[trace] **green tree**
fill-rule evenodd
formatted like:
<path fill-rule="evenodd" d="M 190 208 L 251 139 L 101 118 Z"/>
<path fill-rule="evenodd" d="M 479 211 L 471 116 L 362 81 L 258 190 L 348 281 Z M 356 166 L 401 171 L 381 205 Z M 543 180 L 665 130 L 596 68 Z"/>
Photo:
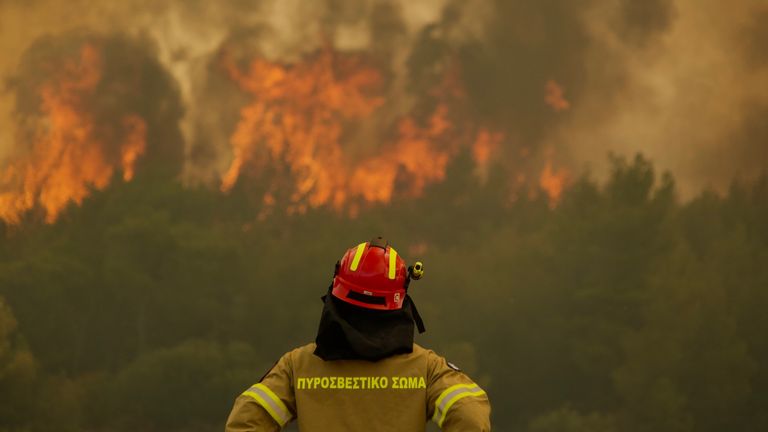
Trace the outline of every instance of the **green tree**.
<path fill-rule="evenodd" d="M 36 381 L 37 375 L 37 366 L 33 355 L 24 346 L 17 329 L 17 323 L 13 314 L 4 299 L 0 296 L 0 430 L 21 430 L 33 415 L 33 407 L 35 398 L 39 392 Z"/>
<path fill-rule="evenodd" d="M 261 360 L 253 348 L 242 343 L 222 344 L 204 341 L 188 341 L 173 347 L 151 351 L 138 357 L 107 382 L 91 401 L 90 409 L 92 421 L 100 427 L 107 427 L 112 430 L 164 430 L 209 430 L 220 429 L 236 396 L 262 376 L 273 363 Z"/>
<path fill-rule="evenodd" d="M 617 432 L 621 429 L 617 426 L 615 417 L 598 413 L 583 414 L 568 406 L 561 408 L 542 415 L 536 418 L 530 422 L 527 430 L 530 432 Z"/>

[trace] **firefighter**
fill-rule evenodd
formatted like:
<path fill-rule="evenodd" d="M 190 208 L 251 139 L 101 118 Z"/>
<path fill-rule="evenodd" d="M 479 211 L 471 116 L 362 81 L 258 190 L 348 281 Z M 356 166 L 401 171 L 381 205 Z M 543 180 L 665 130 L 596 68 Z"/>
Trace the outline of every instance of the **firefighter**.
<path fill-rule="evenodd" d="M 414 343 L 414 324 L 424 333 L 423 323 L 407 291 L 411 280 L 421 278 L 424 266 L 418 262 L 408 268 L 403 260 L 386 241 L 379 237 L 348 250 L 337 264 L 328 294 L 322 297 L 324 305 L 315 342 L 286 353 L 264 377 L 237 397 L 226 425 L 226 432 L 278 431 L 295 419 L 301 432 L 424 431 L 428 420 L 432 420 L 444 431 L 490 431 L 490 404 L 485 391 L 455 366 L 437 354 Z"/>

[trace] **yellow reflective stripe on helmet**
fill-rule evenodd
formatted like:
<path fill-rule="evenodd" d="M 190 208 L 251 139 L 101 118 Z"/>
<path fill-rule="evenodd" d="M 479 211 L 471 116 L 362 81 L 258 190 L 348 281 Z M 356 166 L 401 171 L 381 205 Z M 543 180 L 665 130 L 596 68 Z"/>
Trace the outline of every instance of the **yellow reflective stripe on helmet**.
<path fill-rule="evenodd" d="M 478 385 L 473 383 L 474 384 L 460 384 L 450 387 L 441 393 L 435 403 L 435 411 L 432 420 L 441 427 L 450 408 L 460 399 L 471 396 L 480 396 L 486 393 Z"/>
<path fill-rule="evenodd" d="M 357 246 L 357 249 L 352 262 L 350 266 L 350 270 L 352 271 L 356 271 L 358 267 L 367 243 L 362 243 Z"/>
<path fill-rule="evenodd" d="M 286 425 L 292 416 L 289 410 L 279 397 L 267 387 L 260 383 L 254 385 L 242 394 L 252 398 L 269 413 L 272 418 L 282 427 Z"/>
<path fill-rule="evenodd" d="M 395 249 L 391 247 L 389 247 L 389 262 L 388 275 L 389 279 L 395 279 L 396 273 L 396 261 L 397 253 Z"/>

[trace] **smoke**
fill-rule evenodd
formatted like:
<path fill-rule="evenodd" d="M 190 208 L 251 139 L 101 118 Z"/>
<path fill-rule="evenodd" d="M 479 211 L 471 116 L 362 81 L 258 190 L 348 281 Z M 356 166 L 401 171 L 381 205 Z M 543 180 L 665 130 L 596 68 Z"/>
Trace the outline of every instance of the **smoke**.
<path fill-rule="evenodd" d="M 614 27 L 618 37 L 628 45 L 632 47 L 640 48 L 644 47 L 658 35 L 663 33 L 669 29 L 673 23 L 676 16 L 675 6 L 672 0 L 648 0 L 640 2 L 629 0 L 621 0 L 618 6 L 617 15 Z"/>
<path fill-rule="evenodd" d="M 656 30 L 639 40 L 639 30 L 617 31 L 604 23 L 613 21 L 612 17 L 627 17 L 620 9 L 595 10 L 588 22 L 589 29 L 605 56 L 621 66 L 619 85 L 614 81 L 589 80 L 574 103 L 570 118 L 552 131 L 547 141 L 567 150 L 576 164 L 589 165 L 599 173 L 604 173 L 605 167 L 596 156 L 609 152 L 622 154 L 642 152 L 650 157 L 658 168 L 673 172 L 683 196 L 691 196 L 705 187 L 723 191 L 734 178 L 751 178 L 768 168 L 768 160 L 765 156 L 766 141 L 755 115 L 768 103 L 768 70 L 757 66 L 764 51 L 754 49 L 765 29 L 757 23 L 766 14 L 765 2 L 744 0 L 731 4 L 690 0 L 678 0 L 655 19 L 642 19 Z M 598 78 L 606 71 L 606 61 L 590 56 L 584 62 L 589 77 Z"/>
<path fill-rule="evenodd" d="M 131 100 L 148 120 L 148 158 L 164 149 L 170 154 L 156 157 L 167 162 L 183 156 L 183 177 L 186 182 L 218 183 L 234 158 L 230 141 L 242 107 L 250 101 L 229 78 L 221 65 L 222 54 L 231 55 L 241 67 L 254 58 L 293 65 L 327 47 L 343 53 L 364 53 L 383 73 L 386 102 L 378 119 L 360 127 L 356 138 L 345 141 L 346 151 L 360 155 L 382 144 L 370 130 L 393 124 L 405 113 L 433 112 L 423 104 L 433 96 L 434 84 L 453 68 L 458 70 L 466 97 L 463 116 L 504 133 L 494 160 L 513 170 L 568 169 L 576 174 L 587 167 L 599 176 L 605 172 L 606 154 L 643 152 L 661 168 L 673 172 L 685 197 L 705 187 L 724 188 L 733 177 L 748 177 L 766 169 L 764 115 L 768 101 L 768 57 L 765 50 L 768 9 L 761 0 L 739 0 L 729 3 L 689 0 L 508 1 L 504 0 L 358 1 L 349 0 L 169 1 L 130 0 L 115 2 L 34 0 L 23 1 L 0 1 L 0 76 L 17 78 L 0 96 L 0 161 L 10 156 L 18 138 L 19 123 L 13 111 L 26 103 L 18 88 L 34 84 L 35 71 L 20 65 L 25 52 L 36 49 L 43 65 L 47 54 L 35 48 L 36 41 L 72 38 L 72 34 L 125 41 L 106 61 L 110 71 L 131 66 L 130 56 L 149 57 L 165 71 L 138 83 Z"/>
<path fill-rule="evenodd" d="M 768 65 L 768 52 L 765 48 L 768 44 L 768 7 L 757 8 L 757 12 L 753 14 L 751 19 L 747 24 L 742 34 L 744 60 L 749 67 L 765 69 Z"/>

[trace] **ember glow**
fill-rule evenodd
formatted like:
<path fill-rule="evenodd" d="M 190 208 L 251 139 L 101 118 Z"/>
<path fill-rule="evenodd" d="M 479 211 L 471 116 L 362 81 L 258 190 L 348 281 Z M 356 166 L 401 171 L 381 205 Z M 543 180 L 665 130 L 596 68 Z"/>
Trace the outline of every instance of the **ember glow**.
<path fill-rule="evenodd" d="M 550 209 L 556 207 L 560 200 L 563 192 L 565 188 L 568 177 L 568 171 L 564 169 L 554 169 L 551 161 L 548 161 L 544 169 L 541 173 L 539 180 L 539 185 L 543 191 L 544 190 L 548 197 Z"/>
<path fill-rule="evenodd" d="M 564 90 L 555 80 L 548 80 L 545 85 L 545 101 L 554 111 L 559 112 L 567 110 L 570 108 L 570 102 L 564 98 Z"/>
<path fill-rule="evenodd" d="M 137 160 L 146 150 L 146 125 L 142 119 L 135 115 L 129 115 L 123 118 L 123 122 L 126 132 L 125 144 L 121 147 L 121 165 L 123 173 L 123 181 L 132 181 L 134 174 L 134 167 Z"/>
<path fill-rule="evenodd" d="M 491 132 L 486 129 L 481 129 L 478 133 L 476 138 L 472 147 L 472 152 L 473 158 L 479 169 L 483 172 L 486 171 L 492 155 L 498 153 L 501 142 L 503 141 L 504 135 L 498 132 Z"/>
<path fill-rule="evenodd" d="M 455 73 L 447 73 L 443 82 L 438 84 L 433 92 L 436 102 L 430 114 L 419 119 L 414 115 L 401 117 L 379 134 L 379 143 L 349 143 L 352 126 L 380 114 L 385 101 L 381 73 L 358 58 L 324 49 L 303 62 L 292 65 L 277 64 L 261 59 L 253 60 L 246 72 L 239 70 L 230 59 L 225 59 L 224 64 L 229 76 L 254 99 L 240 111 L 240 121 L 230 139 L 234 157 L 221 182 L 222 192 L 230 190 L 245 170 L 260 171 L 269 166 L 285 166 L 295 180 L 289 195 L 288 211 L 301 213 L 310 208 L 326 206 L 354 214 L 360 204 L 390 202 L 395 193 L 408 197 L 420 197 L 426 185 L 443 180 L 447 165 L 462 147 L 474 146 L 472 150 L 479 166 L 486 164 L 492 152 L 502 139 L 502 134 L 478 128 L 469 122 L 457 124 L 453 110 L 463 93 L 456 83 Z M 357 158 L 344 152 L 351 147 L 372 149 Z M 272 190 L 262 199 L 266 206 L 275 202 Z"/>
<path fill-rule="evenodd" d="M 125 116 L 122 123 L 122 130 L 115 131 L 114 136 L 124 137 L 118 147 L 118 152 L 113 152 L 98 131 L 106 125 L 97 125 L 86 101 L 93 96 L 102 77 L 102 58 L 98 49 L 92 45 L 84 45 L 76 58 L 66 61 L 51 78 L 40 87 L 40 117 L 35 120 L 30 142 L 17 142 L 18 152 L 0 166 L 0 218 L 9 223 L 19 223 L 23 213 L 39 206 L 44 212 L 46 222 L 52 223 L 69 203 L 73 202 L 79 205 L 92 189 L 100 190 L 107 187 L 117 166 L 121 169 L 124 180 L 132 180 L 136 161 L 145 152 L 145 122 L 139 116 Z"/>

